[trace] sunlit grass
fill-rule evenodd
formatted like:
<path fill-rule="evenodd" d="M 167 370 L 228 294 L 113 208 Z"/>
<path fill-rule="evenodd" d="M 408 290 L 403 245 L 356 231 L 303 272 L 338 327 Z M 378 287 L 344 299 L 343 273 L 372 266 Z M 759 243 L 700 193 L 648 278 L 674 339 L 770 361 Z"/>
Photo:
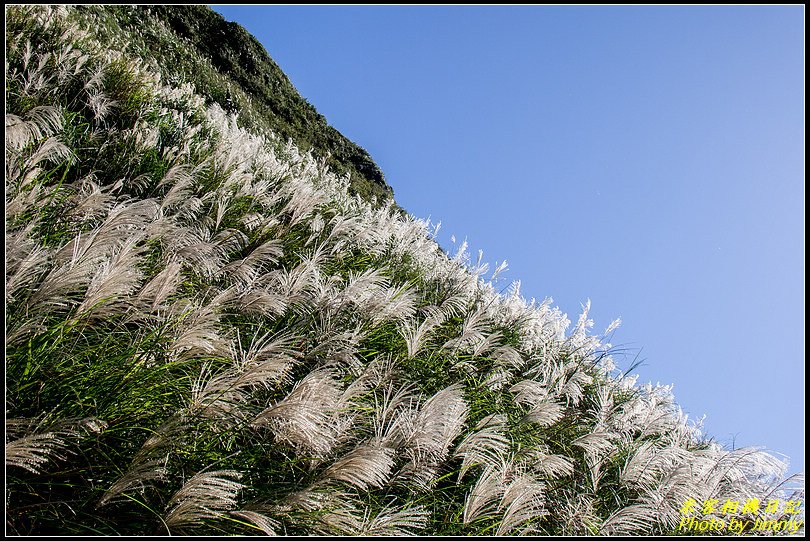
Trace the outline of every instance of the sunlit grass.
<path fill-rule="evenodd" d="M 514 287 L 508 292 L 463 252 L 453 258 L 443 253 L 430 235 L 430 224 L 348 194 L 348 179 L 271 133 L 256 134 L 239 126 L 234 117 L 176 80 L 169 86 L 148 67 L 149 50 L 115 53 L 99 38 L 125 40 L 130 36 L 98 11 L 19 6 L 7 8 L 6 227 L 6 401 L 7 529 L 14 534 L 134 535 L 167 534 L 599 534 L 675 532 L 684 499 L 768 499 L 784 474 L 784 464 L 755 449 L 724 451 L 685 419 L 666 387 L 639 386 L 615 371 L 605 336 L 591 333 L 586 307 L 575 327 L 548 303 L 527 303 Z"/>

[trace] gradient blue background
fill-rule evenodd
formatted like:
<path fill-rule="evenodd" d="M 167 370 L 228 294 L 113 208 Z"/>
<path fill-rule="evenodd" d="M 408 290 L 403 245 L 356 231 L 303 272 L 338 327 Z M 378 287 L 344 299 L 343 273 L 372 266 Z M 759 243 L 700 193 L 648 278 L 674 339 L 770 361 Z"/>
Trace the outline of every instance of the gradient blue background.
<path fill-rule="evenodd" d="M 791 457 L 791 472 L 804 470 L 804 7 L 256 7 L 214 6 L 226 19 L 236 21 L 256 35 L 298 89 L 338 130 L 368 150 L 394 188 L 397 201 L 412 214 L 444 223 L 438 240 L 452 250 L 451 234 L 485 252 L 485 261 L 509 260 L 508 279 L 521 279 L 524 296 L 551 297 L 575 322 L 582 301 L 591 298 L 596 331 L 601 331 L 618 315 L 624 322 L 611 341 L 630 353 L 618 363 L 626 368 L 640 351 L 640 381 L 674 383 L 677 400 L 692 418 L 707 413 L 706 430 L 727 446 L 761 445 Z"/>

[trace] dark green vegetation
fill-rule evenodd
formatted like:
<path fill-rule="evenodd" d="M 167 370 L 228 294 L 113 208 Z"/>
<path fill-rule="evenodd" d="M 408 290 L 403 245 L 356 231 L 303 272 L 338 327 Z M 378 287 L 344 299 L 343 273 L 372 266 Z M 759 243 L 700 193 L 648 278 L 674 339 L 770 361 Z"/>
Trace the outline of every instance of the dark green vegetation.
<path fill-rule="evenodd" d="M 328 166 L 338 175 L 350 174 L 350 190 L 368 200 L 375 197 L 382 201 L 393 197 L 393 191 L 385 181 L 383 173 L 365 150 L 342 135 L 299 94 L 287 77 L 259 42 L 240 25 L 225 21 L 223 17 L 206 6 L 194 5 L 121 6 L 105 7 L 101 13 L 98 7 L 82 7 L 102 15 L 106 23 L 127 30 L 139 55 L 151 60 L 170 84 L 190 82 L 203 97 L 219 104 L 228 111 L 240 113 L 240 119 L 245 126 L 261 132 L 272 132 L 284 140 L 291 139 L 303 152 L 311 149 L 317 157 L 327 157 Z"/>

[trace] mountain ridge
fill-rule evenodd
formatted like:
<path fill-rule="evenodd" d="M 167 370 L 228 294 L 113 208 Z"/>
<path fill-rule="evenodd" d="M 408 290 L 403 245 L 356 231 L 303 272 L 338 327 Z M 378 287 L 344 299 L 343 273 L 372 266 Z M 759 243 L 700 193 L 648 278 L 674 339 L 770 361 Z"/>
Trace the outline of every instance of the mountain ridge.
<path fill-rule="evenodd" d="M 311 149 L 316 156 L 324 158 L 336 174 L 349 174 L 350 190 L 369 200 L 376 197 L 381 202 L 393 198 L 393 189 L 385 181 L 384 174 L 366 151 L 336 130 L 297 90 L 258 40 L 237 23 L 227 21 L 219 14 L 203 5 L 124 5 L 99 8 L 95 6 L 79 6 L 96 16 L 125 28 L 138 29 L 129 36 L 139 42 L 140 56 L 156 60 L 155 67 L 165 75 L 175 76 L 174 82 L 190 82 L 205 99 L 218 103 L 229 112 L 239 111 L 241 125 L 274 133 L 283 138 L 290 138 L 301 150 Z M 173 42 L 154 30 L 154 22 L 158 22 L 180 39 Z M 179 74 L 183 81 L 175 79 Z"/>

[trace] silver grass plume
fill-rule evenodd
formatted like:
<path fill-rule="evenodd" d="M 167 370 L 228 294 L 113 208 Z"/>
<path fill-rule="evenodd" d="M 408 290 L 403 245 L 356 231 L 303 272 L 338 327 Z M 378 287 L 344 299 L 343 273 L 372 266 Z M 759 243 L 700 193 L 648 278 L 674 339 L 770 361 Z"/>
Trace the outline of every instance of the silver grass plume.
<path fill-rule="evenodd" d="M 360 445 L 338 460 L 323 472 L 321 482 L 336 481 L 342 481 L 350 484 L 364 491 L 372 487 L 382 487 L 388 480 L 394 465 L 393 450 L 373 442 L 369 442 Z"/>
<path fill-rule="evenodd" d="M 136 460 L 124 474 L 116 481 L 111 486 L 104 494 L 97 505 L 98 508 L 118 500 L 127 493 L 135 491 L 142 493 L 145 491 L 147 484 L 166 481 L 168 475 L 168 471 L 166 467 L 168 455 L 157 458 L 145 460 Z"/>
<path fill-rule="evenodd" d="M 220 518 L 226 515 L 226 512 L 235 508 L 238 493 L 245 486 L 237 481 L 242 477 L 239 472 L 231 470 L 214 471 L 197 473 L 174 494 L 166 506 L 167 513 L 164 519 L 164 523 L 170 532 L 182 532 L 200 525 L 200 521 Z"/>
<path fill-rule="evenodd" d="M 103 432 L 107 426 L 106 422 L 96 418 L 89 417 L 84 419 L 74 420 L 65 420 L 44 430 L 39 427 L 39 423 L 34 419 L 7 419 L 6 424 L 6 436 L 16 438 L 7 442 L 5 448 L 5 456 L 6 466 L 22 468 L 34 474 L 40 474 L 48 464 L 57 461 L 67 460 L 69 456 L 75 454 L 78 443 L 86 436 Z"/>
<path fill-rule="evenodd" d="M 341 405 L 342 392 L 329 371 L 317 370 L 310 373 L 294 387 L 286 397 L 267 408 L 256 417 L 252 424 L 258 427 L 268 427 L 279 440 L 286 442 L 303 452 L 319 456 L 327 455 L 340 435 L 337 431 L 340 427 L 335 424 L 335 416 Z"/>
<path fill-rule="evenodd" d="M 31 241 L 28 236 L 29 232 L 27 229 L 16 233 L 6 234 L 6 281 L 5 298 L 7 304 L 17 298 L 27 290 L 33 289 L 33 285 L 38 281 L 47 270 L 50 260 L 50 251 Z"/>
<path fill-rule="evenodd" d="M 143 274 L 139 267 L 141 255 L 146 249 L 139 244 L 141 239 L 136 236 L 128 239 L 109 259 L 102 263 L 90 283 L 83 302 L 76 308 L 76 314 L 80 315 L 86 312 L 92 312 L 93 318 L 105 317 L 127 309 L 131 304 L 128 300 L 139 287 L 143 279 Z"/>
<path fill-rule="evenodd" d="M 358 535 L 373 536 L 405 536 L 418 535 L 419 531 L 424 529 L 428 516 L 428 512 L 423 506 L 412 506 L 396 510 L 392 505 L 384 508 L 372 518 L 367 518 L 357 533 Z"/>
<path fill-rule="evenodd" d="M 480 517 L 491 516 L 497 512 L 497 506 L 503 495 L 504 491 L 505 474 L 504 470 L 507 466 L 504 464 L 486 467 L 471 490 L 466 499 L 462 517 L 464 524 L 468 524 L 473 522 Z"/>
<path fill-rule="evenodd" d="M 504 510 L 503 517 L 495 535 L 507 535 L 528 522 L 548 514 L 545 508 L 545 501 L 544 486 L 527 474 L 519 474 L 506 488 L 498 510 Z"/>
<path fill-rule="evenodd" d="M 395 441 L 399 440 L 410 462 L 404 466 L 399 475 L 402 480 L 413 484 L 420 489 L 428 489 L 435 478 L 438 466 L 447 457 L 451 444 L 460 434 L 464 426 L 469 409 L 463 398 L 462 384 L 454 384 L 438 392 L 424 403 L 418 412 L 413 410 L 403 412 L 394 420 Z"/>
<path fill-rule="evenodd" d="M 476 465 L 482 465 L 486 467 L 495 467 L 502 464 L 511 444 L 509 437 L 505 433 L 507 429 L 505 416 L 501 414 L 491 414 L 483 419 L 476 425 L 475 430 L 466 436 L 457 447 L 454 456 L 463 458 L 459 474 L 459 482 L 468 469 Z"/>
<path fill-rule="evenodd" d="M 7 154 L 10 150 L 19 152 L 32 143 L 49 137 L 57 133 L 62 129 L 63 115 L 59 107 L 55 106 L 37 106 L 27 111 L 23 117 L 7 113 L 5 117 L 5 144 Z"/>
<path fill-rule="evenodd" d="M 140 236 L 143 229 L 155 216 L 156 207 L 153 201 L 145 200 L 140 202 L 116 208 L 100 226 L 84 236 L 80 234 L 57 250 L 53 255 L 53 259 L 56 264 L 45 277 L 36 290 L 26 301 L 26 309 L 30 311 L 47 308 L 62 309 L 81 303 L 100 265 L 115 254 L 122 246 Z M 138 271 L 132 271 L 132 261 L 124 259 L 117 268 L 118 273 L 108 285 L 113 286 L 111 293 L 126 294 L 138 279 L 137 275 Z"/>
<path fill-rule="evenodd" d="M 281 242 L 277 240 L 271 240 L 255 248 L 249 255 L 244 258 L 227 264 L 218 273 L 227 277 L 231 282 L 242 286 L 247 287 L 253 284 L 261 273 L 269 266 L 276 263 L 283 254 L 283 246 Z"/>
<path fill-rule="evenodd" d="M 556 479 L 574 474 L 574 464 L 571 459 L 563 455 L 554 454 L 545 446 L 537 446 L 539 447 L 526 452 L 522 461 L 542 478 L 549 479 Z"/>
<path fill-rule="evenodd" d="M 314 527 L 315 533 L 322 535 L 356 535 L 379 536 L 393 536 L 414 535 L 415 531 L 421 530 L 427 522 L 427 510 L 421 506 L 415 506 L 399 509 L 392 505 L 388 505 L 373 516 L 368 508 L 362 511 L 358 507 L 359 502 L 345 494 L 336 494 L 320 505 L 328 506 L 328 512 L 318 515 L 318 522 Z"/>
<path fill-rule="evenodd" d="M 167 263 L 165 267 L 147 283 L 142 288 L 137 295 L 136 300 L 147 312 L 152 313 L 159 309 L 176 291 L 182 280 L 181 274 L 182 264 L 175 262 L 173 263 Z"/>
<path fill-rule="evenodd" d="M 169 351 L 180 359 L 187 359 L 204 356 L 219 356 L 226 357 L 229 353 L 229 342 L 221 336 L 218 329 L 219 323 L 219 315 L 213 302 L 206 305 L 194 304 L 179 298 L 169 309 L 171 315 L 179 318 L 179 322 L 174 332 L 175 339 L 170 346 Z"/>
<path fill-rule="evenodd" d="M 576 446 L 584 450 L 586 462 L 590 468 L 591 480 L 595 492 L 602 475 L 601 466 L 604 460 L 613 454 L 616 450 L 616 446 L 613 442 L 617 437 L 614 433 L 602 431 L 596 431 L 577 438 L 571 442 L 571 446 Z"/>
<path fill-rule="evenodd" d="M 661 447 L 651 440 L 642 443 L 636 451 L 629 455 L 621 471 L 620 478 L 623 483 L 649 490 L 654 488 L 658 478 L 690 458 L 689 452 L 679 447 Z"/>
<path fill-rule="evenodd" d="M 399 325 L 399 332 L 405 341 L 409 359 L 413 358 L 424 348 L 431 333 L 441 322 L 434 317 L 428 317 L 421 323 L 417 325 L 414 319 L 407 320 Z"/>
<path fill-rule="evenodd" d="M 565 408 L 560 404 L 554 401 L 549 394 L 549 390 L 544 383 L 533 380 L 524 380 L 512 386 L 509 391 L 515 394 L 515 402 L 529 407 L 529 411 L 524 418 L 524 422 L 532 422 L 542 426 L 549 426 L 555 423 L 562 418 Z"/>
<path fill-rule="evenodd" d="M 252 526 L 269 536 L 274 536 L 278 535 L 276 530 L 280 526 L 279 522 L 261 513 L 250 510 L 241 510 L 237 511 L 231 511 L 230 515 L 244 520 L 251 524 Z"/>
<path fill-rule="evenodd" d="M 66 460 L 69 454 L 72 454 L 69 443 L 64 436 L 51 432 L 27 435 L 7 443 L 5 451 L 6 467 L 18 467 L 35 474 L 41 473 L 46 464 L 59 460 Z"/>
<path fill-rule="evenodd" d="M 94 181 L 94 177 L 92 174 L 83 178 L 78 184 L 76 194 L 71 197 L 71 203 L 76 205 L 68 211 L 68 215 L 83 221 L 87 221 L 108 215 L 114 207 L 116 203 L 116 198 L 109 193 L 110 189 L 101 187 Z"/>

